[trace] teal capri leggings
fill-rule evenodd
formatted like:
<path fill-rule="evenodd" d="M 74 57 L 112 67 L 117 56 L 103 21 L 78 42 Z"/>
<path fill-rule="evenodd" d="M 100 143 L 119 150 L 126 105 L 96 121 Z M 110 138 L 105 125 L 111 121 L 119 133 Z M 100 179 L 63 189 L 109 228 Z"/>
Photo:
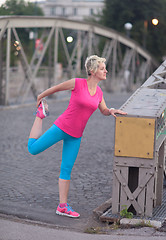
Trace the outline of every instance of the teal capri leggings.
<path fill-rule="evenodd" d="M 60 178 L 66 180 L 70 180 L 71 176 L 71 172 L 79 151 L 81 140 L 81 136 L 80 138 L 76 138 L 69 135 L 63 131 L 54 124 L 53 125 L 53 126 L 45 132 L 42 136 L 37 139 L 33 138 L 29 138 L 28 145 L 28 151 L 33 155 L 39 154 L 40 153 L 61 140 L 63 140 L 62 163 L 61 164 Z"/>

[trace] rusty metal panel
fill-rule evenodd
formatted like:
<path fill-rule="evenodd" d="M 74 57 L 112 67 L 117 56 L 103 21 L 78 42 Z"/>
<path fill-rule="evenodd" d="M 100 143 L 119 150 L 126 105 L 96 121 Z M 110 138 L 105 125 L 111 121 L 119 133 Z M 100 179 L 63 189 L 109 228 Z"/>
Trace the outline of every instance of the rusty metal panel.
<path fill-rule="evenodd" d="M 154 154 L 154 145 L 155 123 L 155 119 L 144 118 L 128 117 L 118 117 L 116 118 L 115 139 L 115 156 L 134 157 L 152 159 Z"/>

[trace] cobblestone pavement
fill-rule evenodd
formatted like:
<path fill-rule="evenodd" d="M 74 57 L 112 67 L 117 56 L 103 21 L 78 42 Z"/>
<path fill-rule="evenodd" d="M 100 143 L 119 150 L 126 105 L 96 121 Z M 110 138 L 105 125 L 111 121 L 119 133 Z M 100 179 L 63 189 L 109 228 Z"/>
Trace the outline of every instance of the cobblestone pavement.
<path fill-rule="evenodd" d="M 28 137 L 34 118 L 33 114 L 35 107 L 35 101 L 33 105 L 5 109 L 0 111 L 0 190 L 0 213 L 10 214 L 25 218 L 51 223 L 55 223 L 58 225 L 78 228 L 91 215 L 93 210 L 111 197 L 112 181 L 113 143 L 114 145 L 114 119 L 112 116 L 108 117 L 102 115 L 98 110 L 93 114 L 88 123 L 83 136 L 80 151 L 72 172 L 72 178 L 69 195 L 69 202 L 73 208 L 81 213 L 81 219 L 72 221 L 67 218 L 56 216 L 55 212 L 58 202 L 58 181 L 61 159 L 61 152 L 62 142 L 58 143 L 39 155 L 33 156 L 28 153 L 27 148 Z M 49 100 L 49 104 L 50 114 L 49 118 L 43 120 L 43 125 L 44 131 L 48 129 L 54 121 L 66 108 L 68 104 L 67 100 L 62 101 L 53 100 Z M 104 93 L 105 99 L 108 106 L 118 108 L 127 100 L 130 94 L 119 94 Z"/>

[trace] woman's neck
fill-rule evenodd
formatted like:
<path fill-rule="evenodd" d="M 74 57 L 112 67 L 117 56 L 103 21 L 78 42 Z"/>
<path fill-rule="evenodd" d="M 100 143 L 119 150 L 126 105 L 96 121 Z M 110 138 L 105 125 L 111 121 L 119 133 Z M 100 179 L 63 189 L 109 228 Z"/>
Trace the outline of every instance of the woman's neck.
<path fill-rule="evenodd" d="M 91 96 L 95 95 L 95 94 L 97 90 L 97 86 L 99 81 L 96 80 L 98 79 L 96 79 L 92 76 L 91 76 L 87 78 L 87 82 L 88 90 Z"/>
<path fill-rule="evenodd" d="M 99 82 L 100 81 L 93 76 L 89 76 L 87 79 L 88 86 L 91 90 L 92 89 L 96 88 Z"/>

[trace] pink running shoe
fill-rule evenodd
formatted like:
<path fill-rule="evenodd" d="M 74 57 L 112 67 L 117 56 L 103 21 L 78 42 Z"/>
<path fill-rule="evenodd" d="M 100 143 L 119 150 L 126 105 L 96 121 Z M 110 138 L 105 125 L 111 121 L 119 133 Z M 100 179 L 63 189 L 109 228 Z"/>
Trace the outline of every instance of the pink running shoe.
<path fill-rule="evenodd" d="M 38 108 L 37 107 L 36 116 L 42 119 L 49 115 L 48 106 L 48 105 L 45 99 L 42 99 L 42 100 Z"/>
<path fill-rule="evenodd" d="M 68 203 L 67 202 L 66 206 L 61 208 L 59 204 L 56 211 L 56 214 L 64 216 L 72 217 L 73 218 L 77 218 L 81 215 L 80 214 L 76 212 L 70 207 Z"/>

